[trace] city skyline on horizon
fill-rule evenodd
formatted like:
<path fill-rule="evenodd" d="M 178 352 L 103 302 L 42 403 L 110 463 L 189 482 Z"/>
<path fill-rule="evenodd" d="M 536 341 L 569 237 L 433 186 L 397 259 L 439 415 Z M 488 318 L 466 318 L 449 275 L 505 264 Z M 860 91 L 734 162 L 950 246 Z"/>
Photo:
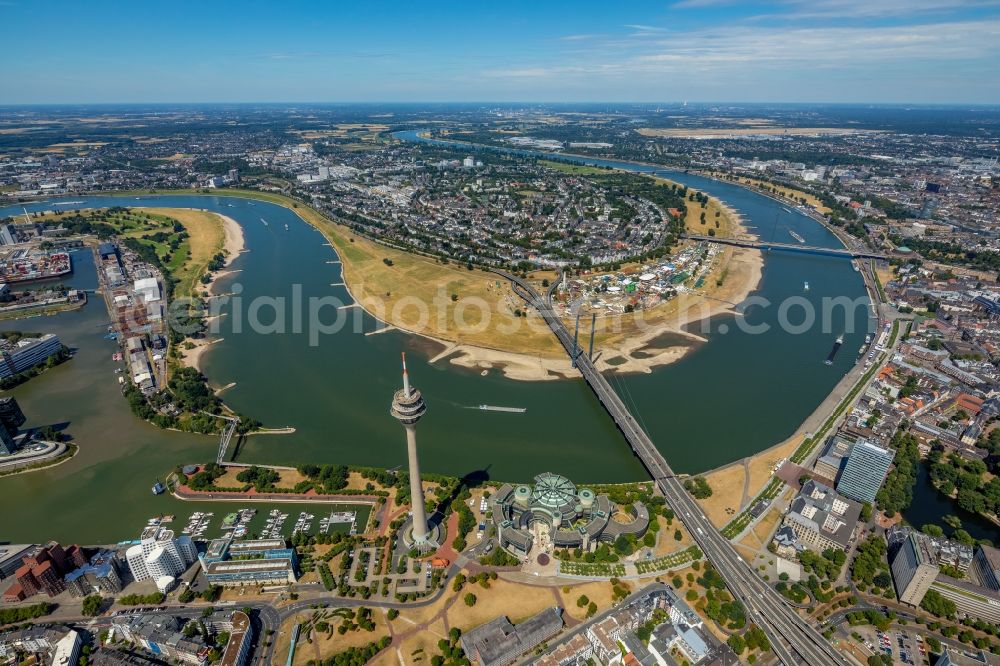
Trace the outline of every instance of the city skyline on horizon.
<path fill-rule="evenodd" d="M 8 65 L 0 104 L 401 103 L 667 103 L 663 99 L 714 104 L 797 103 L 990 105 L 1000 103 L 1000 1 L 976 0 L 957 6 L 947 0 L 886 1 L 832 0 L 735 3 L 730 0 L 689 0 L 609 6 L 604 3 L 542 5 L 518 2 L 500 9 L 451 3 L 416 9 L 394 2 L 362 7 L 305 3 L 277 10 L 267 3 L 251 2 L 238 7 L 210 6 L 134 6 L 125 14 L 114 1 L 81 6 L 60 0 L 42 6 L 14 1 L 0 3 L 0 16 L 10 28 L 4 49 Z"/>

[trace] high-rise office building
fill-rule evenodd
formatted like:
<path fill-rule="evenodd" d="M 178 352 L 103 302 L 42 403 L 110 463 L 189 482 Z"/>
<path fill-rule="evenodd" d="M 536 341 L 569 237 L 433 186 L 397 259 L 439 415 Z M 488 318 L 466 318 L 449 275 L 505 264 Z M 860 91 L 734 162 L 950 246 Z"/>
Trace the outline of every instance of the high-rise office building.
<path fill-rule="evenodd" d="M 1000 549 L 986 545 L 981 545 L 976 552 L 973 561 L 972 567 L 976 577 L 980 585 L 995 591 L 1000 591 Z"/>
<path fill-rule="evenodd" d="M 0 427 L 0 455 L 9 455 L 15 453 L 17 447 L 13 438 L 5 428 Z"/>
<path fill-rule="evenodd" d="M 874 503 L 878 491 L 884 481 L 895 455 L 895 450 L 882 448 L 865 440 L 859 440 L 853 447 L 836 487 L 837 492 L 860 502 Z"/>
<path fill-rule="evenodd" d="M 937 577 L 939 570 L 930 551 L 927 541 L 916 534 L 911 534 L 908 538 L 901 542 L 897 550 L 890 557 L 891 571 L 899 600 L 903 603 L 913 606 L 918 606 L 925 594 Z"/>
<path fill-rule="evenodd" d="M 0 425 L 12 436 L 16 435 L 20 427 L 26 422 L 26 418 L 16 399 L 10 396 L 0 397 Z"/>

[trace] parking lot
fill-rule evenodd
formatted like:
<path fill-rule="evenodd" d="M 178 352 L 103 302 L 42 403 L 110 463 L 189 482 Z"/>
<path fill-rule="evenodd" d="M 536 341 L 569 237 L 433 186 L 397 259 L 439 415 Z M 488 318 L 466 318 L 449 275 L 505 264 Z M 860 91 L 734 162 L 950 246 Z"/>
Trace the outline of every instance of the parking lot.
<path fill-rule="evenodd" d="M 911 631 L 898 629 L 882 632 L 871 626 L 864 627 L 852 627 L 851 632 L 861 636 L 860 646 L 868 655 L 881 654 L 890 656 L 895 664 L 914 666 L 928 663 L 926 643 L 916 630 Z"/>

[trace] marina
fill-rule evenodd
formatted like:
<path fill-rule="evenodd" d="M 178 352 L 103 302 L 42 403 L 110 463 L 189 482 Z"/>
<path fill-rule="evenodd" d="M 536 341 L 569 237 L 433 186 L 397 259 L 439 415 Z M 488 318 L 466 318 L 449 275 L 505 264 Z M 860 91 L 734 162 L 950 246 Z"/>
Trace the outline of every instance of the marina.
<path fill-rule="evenodd" d="M 190 517 L 186 525 L 181 531 L 182 534 L 188 535 L 194 538 L 200 538 L 204 536 L 210 525 L 212 517 L 214 516 L 214 512 L 194 512 Z"/>
<path fill-rule="evenodd" d="M 290 512 L 283 508 L 242 507 L 223 511 L 195 511 L 184 521 L 179 533 L 200 540 L 210 540 L 216 538 L 230 536 L 235 539 L 258 538 L 289 538 L 298 531 L 307 534 L 328 534 L 337 532 L 355 534 L 362 528 L 367 520 L 368 513 L 357 508 L 349 509 L 340 504 L 326 514 L 327 506 L 311 505 L 297 513 L 294 523 L 289 524 Z M 152 517 L 146 521 L 146 526 L 166 525 L 176 519 L 174 515 Z M 322 515 L 317 522 L 316 515 Z M 130 536 L 128 532 L 121 536 Z"/>

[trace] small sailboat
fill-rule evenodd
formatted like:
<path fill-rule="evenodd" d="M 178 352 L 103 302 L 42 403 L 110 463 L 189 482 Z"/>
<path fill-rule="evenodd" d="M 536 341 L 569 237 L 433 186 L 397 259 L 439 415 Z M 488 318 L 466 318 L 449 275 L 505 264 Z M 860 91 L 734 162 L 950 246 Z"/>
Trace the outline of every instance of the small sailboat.
<path fill-rule="evenodd" d="M 805 280 L 804 285 L 804 290 L 808 292 L 810 288 L 809 282 Z"/>

